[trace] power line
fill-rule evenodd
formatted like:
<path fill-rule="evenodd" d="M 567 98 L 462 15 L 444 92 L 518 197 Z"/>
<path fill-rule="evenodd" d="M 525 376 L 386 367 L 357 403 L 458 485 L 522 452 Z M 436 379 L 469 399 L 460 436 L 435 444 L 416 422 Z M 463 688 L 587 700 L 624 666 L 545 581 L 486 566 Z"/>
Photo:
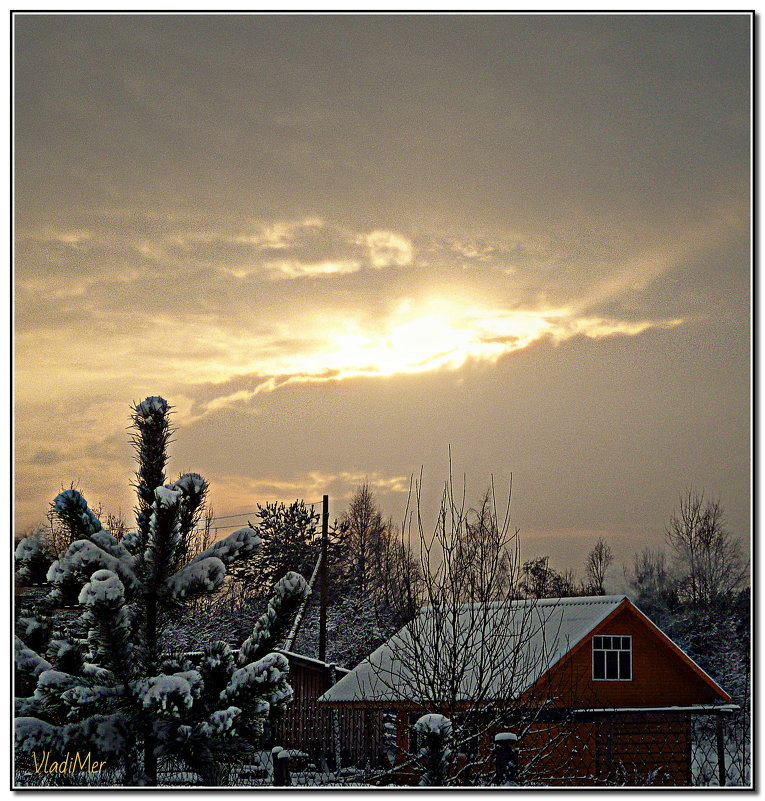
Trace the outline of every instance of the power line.
<path fill-rule="evenodd" d="M 259 510 L 229 515 L 222 515 L 213 517 L 211 521 L 213 524 L 217 521 L 242 517 L 247 517 L 258 514 Z M 320 501 L 310 502 L 304 501 L 305 505 L 314 507 L 322 504 L 323 500 L 318 500 Z M 217 529 L 222 528 L 236 528 L 236 525 L 232 526 L 221 526 L 223 527 L 213 526 L 212 527 Z"/>

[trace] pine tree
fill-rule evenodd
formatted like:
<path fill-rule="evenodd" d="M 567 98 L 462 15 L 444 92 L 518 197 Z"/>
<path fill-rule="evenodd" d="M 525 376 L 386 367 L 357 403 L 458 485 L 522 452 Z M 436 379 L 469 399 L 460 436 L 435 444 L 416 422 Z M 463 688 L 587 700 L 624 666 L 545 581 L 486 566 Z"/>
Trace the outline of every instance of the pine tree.
<path fill-rule="evenodd" d="M 87 633 L 85 637 L 50 637 L 51 626 L 34 619 L 26 619 L 16 640 L 16 700 L 15 738 L 17 759 L 47 751 L 53 756 L 78 751 L 124 767 L 125 784 L 156 784 L 158 760 L 173 759 L 197 773 L 205 784 L 217 784 L 224 769 L 246 744 L 261 735 L 268 719 L 283 710 L 292 698 L 286 657 L 268 651 L 309 589 L 303 577 L 291 572 L 277 583 L 269 606 L 238 653 L 221 641 L 205 647 L 198 665 L 169 649 L 163 634 L 167 623 L 182 610 L 185 601 L 220 588 L 229 565 L 256 550 L 262 542 L 253 527 L 242 528 L 190 559 L 187 544 L 203 506 L 208 484 L 199 474 L 189 473 L 166 485 L 167 446 L 171 438 L 170 407 L 163 398 L 151 397 L 133 407 L 134 445 L 136 451 L 137 529 L 118 540 L 104 529 L 80 492 L 72 488 L 59 494 L 52 505 L 57 519 L 71 533 L 71 546 L 47 571 L 52 587 L 44 609 L 49 615 L 56 606 L 78 604 Z"/>
<path fill-rule="evenodd" d="M 289 571 L 300 573 L 305 578 L 309 578 L 317 558 L 317 541 L 319 515 L 301 499 L 290 504 L 274 503 L 258 504 L 257 522 L 254 526 L 263 540 L 262 545 L 255 556 L 235 566 L 231 573 L 238 579 L 245 581 L 256 592 L 265 594 L 279 578 Z"/>

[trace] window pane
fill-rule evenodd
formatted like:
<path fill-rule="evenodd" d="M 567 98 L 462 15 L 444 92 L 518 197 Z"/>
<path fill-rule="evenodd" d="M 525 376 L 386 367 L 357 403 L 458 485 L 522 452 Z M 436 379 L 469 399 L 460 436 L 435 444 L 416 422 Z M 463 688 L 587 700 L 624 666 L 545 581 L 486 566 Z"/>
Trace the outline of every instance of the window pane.
<path fill-rule="evenodd" d="M 611 639 L 613 639 L 609 636 L 605 636 L 602 638 L 603 644 L 603 648 L 606 649 L 610 649 L 611 647 Z"/>
<path fill-rule="evenodd" d="M 616 651 L 608 651 L 606 654 L 606 679 L 618 679 L 618 655 Z"/>
<path fill-rule="evenodd" d="M 624 679 L 631 679 L 630 660 L 631 655 L 629 651 L 623 651 L 619 653 L 619 678 Z"/>
<path fill-rule="evenodd" d="M 593 639 L 593 647 L 596 649 L 601 649 L 602 647 L 602 637 L 600 636 L 595 636 Z"/>
<path fill-rule="evenodd" d="M 605 679 L 605 655 L 603 651 L 594 651 L 593 658 L 593 679 Z"/>

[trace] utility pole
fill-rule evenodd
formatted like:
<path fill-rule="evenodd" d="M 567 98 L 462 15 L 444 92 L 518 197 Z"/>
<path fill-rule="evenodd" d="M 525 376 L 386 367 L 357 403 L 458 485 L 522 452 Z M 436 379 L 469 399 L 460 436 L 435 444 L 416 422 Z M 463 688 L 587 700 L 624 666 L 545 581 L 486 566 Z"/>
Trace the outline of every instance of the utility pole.
<path fill-rule="evenodd" d="M 326 661 L 327 586 L 327 576 L 328 527 L 329 513 L 328 504 L 329 502 L 328 495 L 323 495 L 322 528 L 320 574 L 321 579 L 320 596 L 319 646 L 319 660 L 323 662 Z"/>

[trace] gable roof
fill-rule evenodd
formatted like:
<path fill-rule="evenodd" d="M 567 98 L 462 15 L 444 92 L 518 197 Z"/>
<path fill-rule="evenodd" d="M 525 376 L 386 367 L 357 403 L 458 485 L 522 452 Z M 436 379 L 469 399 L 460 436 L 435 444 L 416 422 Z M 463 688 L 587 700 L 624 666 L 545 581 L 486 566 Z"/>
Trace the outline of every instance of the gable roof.
<path fill-rule="evenodd" d="M 532 686 L 595 627 L 627 600 L 624 595 L 513 601 L 490 604 L 464 604 L 444 612 L 427 607 L 422 609 L 412 622 L 402 629 L 320 697 L 319 701 L 332 703 L 365 702 L 425 702 L 433 700 L 442 677 L 447 682 L 451 676 L 459 676 L 458 700 L 473 698 L 478 687 L 487 700 L 515 697 Z"/>

